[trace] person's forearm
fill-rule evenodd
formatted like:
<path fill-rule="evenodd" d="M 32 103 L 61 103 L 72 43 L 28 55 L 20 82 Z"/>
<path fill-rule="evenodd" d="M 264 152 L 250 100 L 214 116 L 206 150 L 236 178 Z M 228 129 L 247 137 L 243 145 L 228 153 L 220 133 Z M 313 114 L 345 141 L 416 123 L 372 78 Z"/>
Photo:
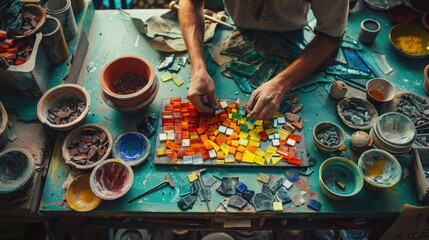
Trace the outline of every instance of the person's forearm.
<path fill-rule="evenodd" d="M 278 81 L 279 87 L 281 87 L 283 93 L 285 93 L 293 86 L 299 82 L 312 72 L 323 63 L 327 60 L 327 59 L 338 47 L 340 43 L 340 40 L 336 41 L 331 40 L 323 36 L 317 35 L 316 36 L 296 59 L 288 67 L 275 77 L 274 76 L 273 80 Z"/>
<path fill-rule="evenodd" d="M 194 72 L 201 69 L 205 68 L 204 56 L 203 51 L 203 42 L 205 26 L 204 15 L 204 0 L 181 0 L 179 3 L 179 21 L 181 26 L 182 32 L 191 62 L 191 71 Z"/>

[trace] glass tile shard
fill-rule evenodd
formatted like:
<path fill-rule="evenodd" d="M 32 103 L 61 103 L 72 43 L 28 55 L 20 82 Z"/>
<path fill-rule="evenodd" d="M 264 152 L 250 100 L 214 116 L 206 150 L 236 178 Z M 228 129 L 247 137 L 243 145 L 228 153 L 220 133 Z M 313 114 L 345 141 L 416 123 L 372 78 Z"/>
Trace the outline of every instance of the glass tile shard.
<path fill-rule="evenodd" d="M 231 196 L 228 202 L 228 206 L 231 207 L 237 208 L 238 209 L 242 209 L 247 203 L 247 201 L 240 196 L 236 195 L 232 195 L 234 196 Z"/>
<path fill-rule="evenodd" d="M 253 75 L 257 70 L 257 68 L 252 64 L 245 63 L 237 61 L 230 61 L 226 68 L 232 72 L 233 72 L 249 77 L 253 76 Z"/>
<path fill-rule="evenodd" d="M 263 54 L 256 50 L 254 50 L 238 59 L 242 62 L 248 63 L 252 63 L 253 64 L 258 62 L 264 58 L 265 56 Z"/>
<path fill-rule="evenodd" d="M 162 70 L 167 68 L 171 66 L 174 61 L 174 59 L 175 55 L 173 54 L 170 55 L 164 58 L 158 67 L 158 70 Z"/>
<path fill-rule="evenodd" d="M 371 78 L 371 73 L 370 73 L 356 69 L 346 67 L 340 64 L 335 64 L 327 67 L 325 71 L 329 74 L 339 76 L 345 78 L 364 78 L 368 79 Z"/>
<path fill-rule="evenodd" d="M 242 41 L 221 51 L 221 54 L 233 57 L 240 57 L 245 55 L 249 53 L 253 50 L 254 50 L 254 46 L 253 46 L 252 42 Z"/>
<path fill-rule="evenodd" d="M 278 58 L 272 57 L 267 57 L 263 62 L 259 68 L 249 80 L 250 85 L 254 88 L 257 88 L 264 83 L 269 80 L 270 80 L 272 76 L 276 71 L 280 64 L 280 60 Z"/>
<path fill-rule="evenodd" d="M 255 194 L 251 201 L 251 203 L 255 208 L 255 209 L 257 212 L 262 211 L 266 211 L 271 210 L 272 206 L 272 203 L 273 199 L 265 193 L 259 193 Z"/>
<path fill-rule="evenodd" d="M 180 209 L 182 210 L 186 210 L 192 208 L 195 202 L 197 197 L 195 195 L 189 194 L 180 198 L 180 199 L 177 203 Z"/>
<path fill-rule="evenodd" d="M 344 36 L 341 42 L 341 46 L 357 50 L 361 50 L 362 48 L 362 46 L 359 41 L 349 36 Z"/>
<path fill-rule="evenodd" d="M 233 79 L 239 88 L 243 93 L 252 93 L 253 90 L 252 89 L 247 79 L 243 76 L 239 74 L 237 74 L 233 72 L 231 72 L 232 79 Z"/>
<path fill-rule="evenodd" d="M 287 191 L 286 187 L 282 186 L 276 191 L 276 198 L 280 201 L 284 203 L 291 202 L 292 200 L 289 195 L 288 191 Z"/>
<path fill-rule="evenodd" d="M 224 196 L 231 196 L 236 194 L 237 193 L 236 186 L 238 183 L 239 182 L 238 177 L 224 177 L 222 180 L 222 184 L 216 190 L 218 193 Z"/>
<path fill-rule="evenodd" d="M 342 50 L 346 59 L 347 63 L 347 65 L 351 68 L 360 70 L 366 72 L 370 73 L 371 71 L 366 64 L 357 53 L 355 50 L 347 48 L 342 48 Z"/>

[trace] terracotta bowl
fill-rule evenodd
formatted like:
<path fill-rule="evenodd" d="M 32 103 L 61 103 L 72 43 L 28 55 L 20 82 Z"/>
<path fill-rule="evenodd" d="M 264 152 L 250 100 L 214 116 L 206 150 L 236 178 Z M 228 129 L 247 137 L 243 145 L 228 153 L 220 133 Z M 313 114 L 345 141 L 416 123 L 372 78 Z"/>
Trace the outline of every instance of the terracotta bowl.
<path fill-rule="evenodd" d="M 101 88 L 101 95 L 106 104 L 118 111 L 133 112 L 147 108 L 154 99 L 158 91 L 158 80 L 156 77 L 154 69 L 151 63 L 144 59 L 136 56 L 124 56 L 112 60 L 104 66 L 99 77 L 99 81 Z M 133 73 L 138 76 L 142 77 L 145 81 L 145 83 L 141 89 L 135 92 L 127 94 L 122 94 L 118 93 L 114 82 L 130 73 Z"/>
<path fill-rule="evenodd" d="M 17 39 L 25 38 L 33 35 L 39 31 L 42 27 L 44 24 L 46 20 L 46 9 L 45 9 L 38 5 L 34 4 L 27 4 L 23 7 L 22 11 L 27 11 L 36 16 L 39 18 L 39 21 L 34 29 L 26 34 L 22 35 L 13 35 L 14 38 Z"/>
<path fill-rule="evenodd" d="M 32 156 L 26 149 L 20 148 L 10 148 L 0 153 L 0 194 L 7 194 L 22 190 L 31 182 L 35 173 L 35 164 Z"/>
<path fill-rule="evenodd" d="M 112 200 L 117 199 L 121 197 L 127 193 L 131 187 L 134 179 L 134 174 L 129 164 L 117 158 L 113 158 L 105 161 L 99 165 L 95 167 L 91 173 L 90 180 L 90 186 L 95 195 L 105 200 Z"/>
<path fill-rule="evenodd" d="M 62 155 L 65 161 L 65 163 L 77 169 L 82 170 L 87 170 L 93 168 L 102 162 L 107 159 L 111 152 L 113 144 L 113 140 L 111 134 L 108 129 L 100 125 L 96 124 L 83 124 L 78 127 L 69 133 L 64 140 L 62 147 Z M 100 133 L 102 132 L 106 133 L 107 137 L 107 149 L 104 154 L 102 158 L 95 162 L 90 164 L 85 165 L 76 163 L 77 162 L 72 161 L 69 148 L 68 147 L 71 142 L 78 137 L 83 133 L 81 132 L 83 128 L 90 128 L 95 130 Z"/>
<path fill-rule="evenodd" d="M 8 140 L 9 130 L 7 125 L 8 121 L 8 116 L 6 110 L 1 102 L 0 103 L 0 149 L 6 144 Z"/>
<path fill-rule="evenodd" d="M 90 97 L 87 91 L 82 87 L 76 84 L 62 84 L 47 91 L 40 99 L 37 106 L 37 115 L 40 121 L 45 125 L 56 130 L 61 130 L 59 131 L 68 130 L 74 128 L 83 122 L 87 115 L 89 111 L 90 105 Z M 85 108 L 81 115 L 71 122 L 63 124 L 54 124 L 47 120 L 48 114 L 48 110 L 56 106 L 61 102 L 68 99 L 73 99 L 71 98 L 75 98 L 86 103 Z"/>
<path fill-rule="evenodd" d="M 85 174 L 79 176 L 73 180 L 67 188 L 66 197 L 67 202 L 72 209 L 79 212 L 87 212 L 92 210 L 98 207 L 102 200 L 93 193 L 90 187 L 90 174 Z"/>

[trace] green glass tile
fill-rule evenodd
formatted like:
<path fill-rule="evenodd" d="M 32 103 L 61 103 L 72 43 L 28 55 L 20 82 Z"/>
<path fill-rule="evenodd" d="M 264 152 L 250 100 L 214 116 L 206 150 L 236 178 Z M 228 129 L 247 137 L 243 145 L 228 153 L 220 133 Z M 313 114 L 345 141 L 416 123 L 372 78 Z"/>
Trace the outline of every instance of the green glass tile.
<path fill-rule="evenodd" d="M 246 76 L 250 77 L 251 76 L 255 73 L 257 69 L 253 64 L 249 64 L 236 61 L 230 61 L 226 68 L 232 72 L 233 72 Z"/>
<path fill-rule="evenodd" d="M 371 73 L 366 72 L 359 70 L 351 68 L 348 68 L 343 65 L 339 64 L 335 64 L 327 67 L 325 71 L 329 74 L 339 76 L 345 78 L 371 78 Z"/>
<path fill-rule="evenodd" d="M 251 52 L 254 48 L 253 43 L 251 42 L 243 41 L 234 45 L 222 50 L 221 53 L 221 54 L 233 57 L 240 57 L 245 55 Z"/>
<path fill-rule="evenodd" d="M 250 85 L 254 88 L 257 88 L 264 83 L 269 80 L 270 80 L 273 75 L 277 70 L 280 64 L 280 60 L 278 58 L 272 57 L 267 57 L 262 64 L 256 72 L 249 80 Z"/>
<path fill-rule="evenodd" d="M 258 62 L 264 58 L 265 56 L 263 54 L 256 50 L 253 50 L 239 59 L 242 62 L 249 63 L 253 63 L 253 64 Z"/>
<path fill-rule="evenodd" d="M 248 81 L 244 76 L 231 72 L 232 79 L 233 79 L 239 88 L 243 93 L 252 93 L 252 89 Z"/>

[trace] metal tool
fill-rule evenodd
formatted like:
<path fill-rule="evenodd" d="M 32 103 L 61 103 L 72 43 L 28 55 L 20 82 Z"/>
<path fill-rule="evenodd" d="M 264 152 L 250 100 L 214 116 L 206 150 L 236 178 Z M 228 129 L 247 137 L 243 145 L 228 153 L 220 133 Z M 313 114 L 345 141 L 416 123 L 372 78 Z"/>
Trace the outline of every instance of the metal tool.
<path fill-rule="evenodd" d="M 220 20 L 206 14 L 204 14 L 205 19 L 207 19 L 213 22 L 215 22 L 228 27 L 232 29 L 234 29 L 236 28 L 232 25 Z M 179 6 L 178 6 L 176 1 L 171 1 L 169 5 L 169 6 L 170 9 L 174 9 L 179 10 Z"/>
<path fill-rule="evenodd" d="M 122 9 L 120 9 L 118 10 L 126 14 L 131 20 L 140 33 L 144 33 L 145 34 L 147 32 L 146 25 L 140 18 L 137 18 L 133 17 L 127 12 Z"/>
<path fill-rule="evenodd" d="M 128 205 L 129 204 L 141 197 L 148 194 L 153 192 L 153 191 L 157 190 L 166 184 L 167 184 L 172 188 L 174 188 L 174 183 L 171 178 L 169 174 L 167 172 L 166 176 L 166 180 L 165 180 L 153 187 L 143 193 L 128 201 Z"/>
<path fill-rule="evenodd" d="M 207 196 L 206 195 L 203 183 L 201 177 L 201 173 L 205 171 L 206 169 L 207 168 L 202 168 L 204 169 L 201 169 L 193 171 L 193 173 L 195 173 L 198 177 L 200 183 L 204 198 L 205 201 L 209 212 L 211 212 L 209 205 Z"/>

